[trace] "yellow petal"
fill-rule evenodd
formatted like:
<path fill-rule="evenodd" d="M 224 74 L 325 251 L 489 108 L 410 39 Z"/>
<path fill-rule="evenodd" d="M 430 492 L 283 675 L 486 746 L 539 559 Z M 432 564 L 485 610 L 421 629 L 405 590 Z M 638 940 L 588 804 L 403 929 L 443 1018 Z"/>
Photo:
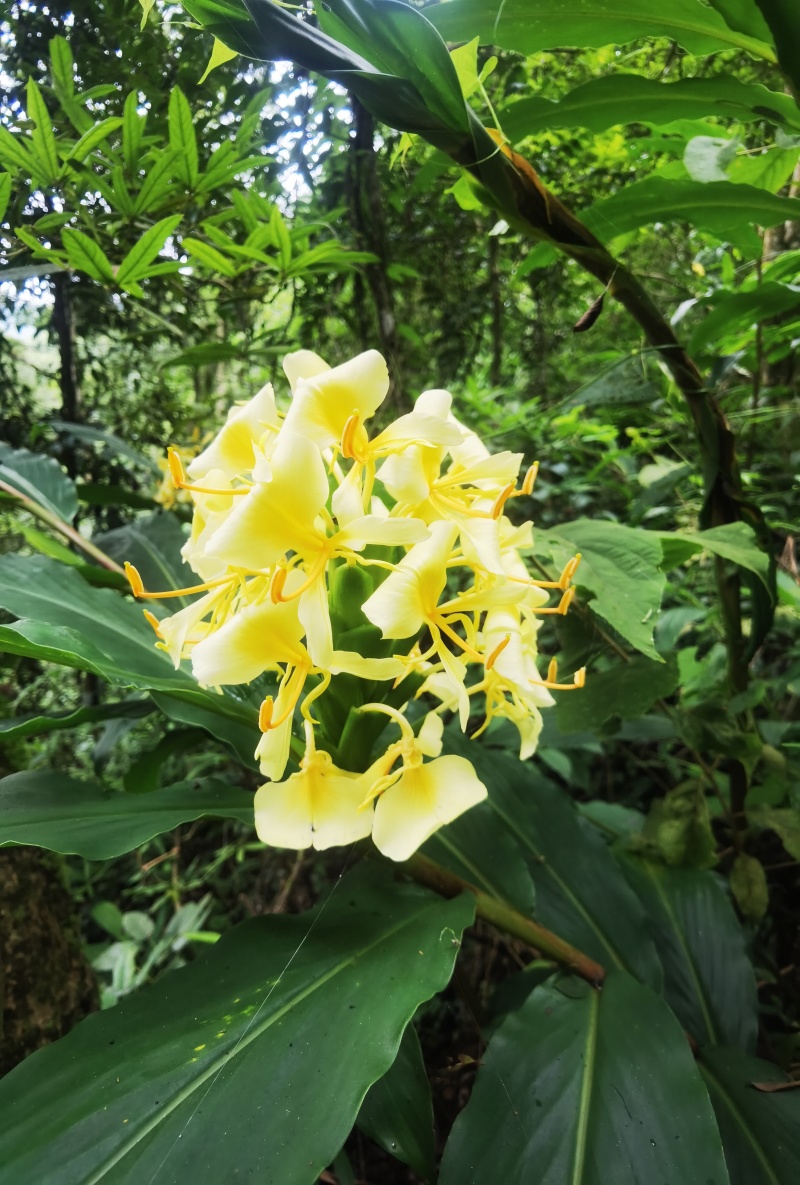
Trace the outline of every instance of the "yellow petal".
<path fill-rule="evenodd" d="M 362 422 L 372 416 L 383 401 L 388 391 L 389 379 L 385 361 L 376 350 L 366 352 L 339 366 L 306 378 L 298 378 L 294 389 L 292 402 L 285 421 L 285 428 L 312 441 L 322 449 L 340 442 L 345 424 L 353 413 L 357 413 Z"/>
<path fill-rule="evenodd" d="M 334 650 L 331 658 L 330 669 L 333 674 L 348 673 L 364 679 L 382 681 L 397 679 L 405 674 L 406 669 L 403 663 L 395 657 L 379 658 L 363 657 L 355 652 L 344 650 Z"/>
<path fill-rule="evenodd" d="M 433 415 L 428 415 L 416 410 L 399 417 L 370 442 L 370 453 L 374 455 L 385 452 L 399 451 L 411 442 L 431 446 L 450 446 L 459 444 L 463 435 L 461 429 L 454 423 Z"/>
<path fill-rule="evenodd" d="M 348 844 L 366 837 L 371 831 L 372 819 L 370 810 L 358 810 L 363 800 L 363 790 L 359 779 L 348 776 L 331 764 L 313 760 L 307 769 L 302 769 L 281 783 L 266 783 L 255 794 L 255 821 L 257 834 L 262 841 L 273 846 L 303 850 L 312 846 L 319 850 Z"/>
<path fill-rule="evenodd" d="M 428 712 L 416 739 L 416 746 L 427 757 L 437 757 L 441 754 L 444 723 L 441 716 L 435 712 Z"/>
<path fill-rule="evenodd" d="M 333 640 L 327 589 L 324 571 L 317 578 L 299 597 L 298 615 L 306 634 L 306 647 L 314 667 L 326 670 L 330 668 L 333 654 Z"/>
<path fill-rule="evenodd" d="M 217 529 L 207 545 L 207 554 L 235 567 L 250 569 L 268 569 L 291 550 L 304 554 L 317 552 L 326 539 L 314 523 L 328 496 L 328 481 L 323 460 L 317 447 L 309 441 L 288 432 L 283 428 L 271 460 L 273 477 L 270 482 L 256 485 L 246 497 L 241 498 L 222 525 Z"/>
<path fill-rule="evenodd" d="M 426 540 L 431 533 L 421 520 L 413 518 L 391 518 L 374 515 L 365 515 L 349 523 L 335 537 L 336 547 L 346 547 L 359 552 L 367 545 L 400 546 L 412 545 Z"/>
<path fill-rule="evenodd" d="M 325 361 L 315 353 L 309 350 L 300 350 L 284 356 L 283 368 L 290 385 L 290 389 L 294 392 L 298 384 L 302 380 L 312 379 L 331 369 Z"/>
<path fill-rule="evenodd" d="M 253 398 L 243 405 L 231 408 L 225 425 L 208 447 L 193 460 L 186 471 L 193 481 L 203 478 L 211 469 L 220 469 L 230 478 L 250 471 L 255 463 L 254 449 L 267 429 L 277 431 L 279 424 L 271 384 L 266 384 Z"/>
<path fill-rule="evenodd" d="M 365 602 L 362 608 L 368 619 L 381 629 L 385 638 L 405 638 L 417 633 L 424 623 L 431 618 L 446 583 L 446 563 L 458 532 L 458 526 L 438 520 L 430 525 L 430 538 L 414 546 L 390 575 Z"/>
<path fill-rule="evenodd" d="M 179 667 L 184 645 L 205 638 L 209 628 L 207 624 L 201 625 L 202 621 L 212 610 L 214 606 L 228 591 L 224 586 L 212 590 L 177 612 L 159 622 L 159 635 L 176 669 Z"/>
<path fill-rule="evenodd" d="M 383 854 L 396 861 L 406 860 L 441 826 L 450 822 L 466 810 L 486 798 L 487 792 L 469 761 L 459 756 L 445 755 L 425 764 L 405 769 L 398 781 L 382 794 L 376 805 L 372 831 L 375 844 Z"/>
<path fill-rule="evenodd" d="M 389 456 L 381 466 L 378 476 L 393 499 L 404 506 L 415 507 L 427 500 L 430 495 L 433 484 L 439 474 L 442 450 L 414 445 L 409 447 L 402 453 Z"/>
<path fill-rule="evenodd" d="M 303 628 L 299 621 L 296 601 L 275 604 L 267 601 L 240 610 L 214 633 L 196 645 L 192 653 L 193 672 L 198 681 L 208 686 L 247 683 L 278 663 L 286 662 L 293 665 L 309 661 L 301 640 Z"/>
<path fill-rule="evenodd" d="M 290 754 L 293 720 L 291 712 L 282 723 L 263 734 L 255 751 L 255 756 L 258 761 L 262 774 L 274 781 L 278 781 L 283 777 Z M 290 683 L 292 673 L 290 670 L 282 680 L 274 703 L 273 715 L 275 719 L 280 719 L 290 706 L 294 691 Z"/>

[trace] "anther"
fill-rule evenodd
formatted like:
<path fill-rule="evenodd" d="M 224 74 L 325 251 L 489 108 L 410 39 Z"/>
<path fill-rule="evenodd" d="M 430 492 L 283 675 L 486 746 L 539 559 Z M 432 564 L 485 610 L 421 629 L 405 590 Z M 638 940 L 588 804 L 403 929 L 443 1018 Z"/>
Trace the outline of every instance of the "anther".
<path fill-rule="evenodd" d="M 511 482 L 505 487 L 498 496 L 491 510 L 491 519 L 498 519 L 503 511 L 505 504 L 514 492 L 515 487 L 515 483 Z"/>
<path fill-rule="evenodd" d="M 548 683 L 557 683 L 557 678 L 558 666 L 557 659 L 553 658 L 549 664 L 546 678 Z"/>
<path fill-rule="evenodd" d="M 566 615 L 573 599 L 574 599 L 575 593 L 574 587 L 570 587 L 565 590 L 563 594 L 557 610 L 560 615 Z"/>
<path fill-rule="evenodd" d="M 154 630 L 156 634 L 159 638 L 163 638 L 159 620 L 155 616 L 152 612 L 145 608 L 142 613 L 147 621 Z"/>
<path fill-rule="evenodd" d="M 586 668 L 583 667 L 574 673 L 574 686 L 577 688 L 582 688 L 585 686 L 586 674 Z"/>
<path fill-rule="evenodd" d="M 271 729 L 273 713 L 274 703 L 272 696 L 267 696 L 262 703 L 259 710 L 259 728 L 262 733 L 268 732 Z"/>
<path fill-rule="evenodd" d="M 510 642 L 511 636 L 509 632 L 495 647 L 485 661 L 485 670 L 488 671 L 492 669 L 497 659 Z"/>
<path fill-rule="evenodd" d="M 276 572 L 271 585 L 270 592 L 270 598 L 274 604 L 280 603 L 284 600 L 283 595 L 283 590 L 287 579 L 288 569 L 281 567 Z"/>
<path fill-rule="evenodd" d="M 342 455 L 347 459 L 355 459 L 354 444 L 355 435 L 359 425 L 360 419 L 358 411 L 354 410 L 345 423 L 342 434 L 341 445 Z"/>
<path fill-rule="evenodd" d="M 520 494 L 530 496 L 532 493 L 539 469 L 539 462 L 535 461 L 529 468 L 526 473 L 520 490 Z"/>
<path fill-rule="evenodd" d="M 124 571 L 134 597 L 139 598 L 145 596 L 143 581 L 137 569 L 130 562 L 124 561 Z"/>
<path fill-rule="evenodd" d="M 167 456 L 170 473 L 175 488 L 209 495 L 224 496 L 241 496 L 249 492 L 249 487 L 241 488 L 233 488 L 225 490 L 197 486 L 189 483 L 186 478 L 181 459 L 175 449 L 169 447 Z"/>

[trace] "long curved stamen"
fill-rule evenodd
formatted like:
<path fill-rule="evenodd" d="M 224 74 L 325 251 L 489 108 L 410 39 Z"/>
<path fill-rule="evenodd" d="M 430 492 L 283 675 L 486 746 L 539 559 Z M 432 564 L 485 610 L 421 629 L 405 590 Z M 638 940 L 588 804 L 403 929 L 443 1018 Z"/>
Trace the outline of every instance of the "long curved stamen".
<path fill-rule="evenodd" d="M 513 482 L 507 485 L 500 493 L 497 497 L 490 513 L 490 518 L 497 520 L 501 515 L 505 504 L 513 494 L 515 489 L 515 483 Z"/>
<path fill-rule="evenodd" d="M 529 612 L 539 615 L 566 615 L 575 594 L 574 587 L 570 587 L 564 591 L 558 606 L 549 608 L 532 608 Z"/>
<path fill-rule="evenodd" d="M 328 671 L 323 671 L 321 681 L 304 699 L 300 709 L 305 721 L 311 725 L 315 724 L 319 725 L 319 721 L 315 721 L 310 714 L 309 709 L 310 704 L 327 690 L 331 680 L 331 673 Z"/>
<path fill-rule="evenodd" d="M 469 655 L 476 661 L 482 663 L 483 657 L 475 649 L 462 639 L 457 634 L 447 623 L 445 619 L 437 614 L 433 622 L 431 622 L 431 629 L 438 629 L 459 646 L 458 647 Z"/>
<path fill-rule="evenodd" d="M 250 487 L 243 488 L 217 489 L 198 486 L 189 483 L 186 479 L 181 459 L 175 450 L 171 448 L 168 451 L 168 462 L 171 478 L 176 489 L 182 489 L 207 495 L 228 496 L 241 496 L 250 492 Z"/>
<path fill-rule="evenodd" d="M 271 597 L 274 603 L 287 602 L 298 598 L 309 588 L 313 585 L 325 568 L 329 555 L 323 550 L 313 565 L 305 581 L 290 593 L 284 596 L 283 588 L 286 579 L 285 575 L 279 584 L 278 578 L 280 571 L 286 571 L 280 569 L 273 582 Z"/>
<path fill-rule="evenodd" d="M 277 728 L 281 725 L 293 714 L 302 690 L 309 667 L 305 666 L 297 666 L 289 677 L 282 685 L 281 690 L 286 689 L 289 696 L 289 703 L 278 719 L 273 718 L 274 704 L 273 697 L 269 696 L 263 701 L 259 712 L 259 727 L 263 733 Z"/>
<path fill-rule="evenodd" d="M 174 590 L 155 592 L 145 590 L 141 576 L 136 567 L 125 560 L 124 571 L 134 597 L 141 599 L 167 599 L 205 592 L 229 583 L 238 577 L 229 575 L 195 586 Z"/>
<path fill-rule="evenodd" d="M 544 680 L 529 680 L 531 685 L 543 687 L 549 690 L 571 690 L 580 689 L 585 686 L 586 674 L 586 668 L 583 667 L 576 671 L 573 677 L 573 683 L 569 684 L 559 683 L 555 680 L 557 669 L 557 664 L 554 658 L 549 665 L 547 678 Z"/>

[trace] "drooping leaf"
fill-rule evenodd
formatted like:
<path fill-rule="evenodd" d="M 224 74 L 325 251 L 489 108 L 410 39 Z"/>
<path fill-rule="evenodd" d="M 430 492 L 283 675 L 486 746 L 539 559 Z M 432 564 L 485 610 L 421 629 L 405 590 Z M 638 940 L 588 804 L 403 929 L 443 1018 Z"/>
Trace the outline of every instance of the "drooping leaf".
<path fill-rule="evenodd" d="M 576 584 L 594 594 L 590 607 L 635 648 L 655 662 L 663 661 L 654 644 L 653 632 L 666 582 L 661 570 L 661 545 L 656 533 L 605 521 L 580 519 L 560 526 L 540 538 L 555 549 L 558 565 L 563 565 L 573 552 L 581 552 L 582 560 L 575 579 Z"/>
<path fill-rule="evenodd" d="M 253 823 L 253 794 L 210 778 L 199 782 L 184 782 L 145 793 L 112 792 L 95 782 L 79 780 L 56 771 L 28 770 L 0 779 L 0 844 L 31 844 L 64 854 L 77 854 L 93 860 L 110 859 L 132 850 L 159 834 L 174 829 L 179 823 L 207 816 L 234 818 Z"/>
<path fill-rule="evenodd" d="M 658 996 L 623 972 L 611 972 L 599 992 L 575 980 L 555 980 L 535 989 L 519 1009 L 504 1020 L 489 1044 L 469 1102 L 457 1119 L 444 1153 L 439 1185 L 480 1185 L 501 1180 L 504 1185 L 602 1185 L 624 1181 L 628 1185 L 686 1185 L 691 1182 L 727 1185 L 728 1177 L 714 1115 L 686 1039 L 670 1010 Z"/>
<path fill-rule="evenodd" d="M 788 1081 L 787 1076 L 774 1064 L 750 1056 L 739 1050 L 714 1047 L 702 1049 L 698 1065 L 708 1090 L 724 1145 L 731 1185 L 794 1185 L 800 1176 L 800 1094 L 797 1090 L 767 1091 L 757 1089 L 757 1085 L 782 1085 Z"/>
<path fill-rule="evenodd" d="M 450 0 L 443 4 L 431 6 L 426 12 L 446 40 L 465 41 L 478 34 L 482 44 L 494 44 L 518 53 L 528 54 L 561 46 L 601 47 L 611 44 L 622 44 L 644 37 L 666 37 L 676 41 L 688 51 L 699 55 L 713 53 L 725 48 L 739 47 L 769 60 L 775 60 L 771 46 L 730 28 L 719 14 L 696 0 L 679 0 L 667 7 L 654 6 L 651 0 L 637 0 L 621 5 L 611 0 L 570 0 L 569 5 L 553 4 L 532 6 L 527 0 Z"/>
<path fill-rule="evenodd" d="M 711 7 L 718 11 L 730 28 L 769 43 L 772 39 L 770 31 L 759 10 L 756 0 L 709 0 Z"/>
<path fill-rule="evenodd" d="M 534 885 L 524 855 L 505 827 L 488 804 L 481 803 L 438 831 L 423 847 L 423 853 L 489 894 L 527 915 L 533 915 L 535 898 Z"/>
<path fill-rule="evenodd" d="M 590 229 L 606 240 L 656 222 L 687 222 L 714 235 L 723 241 L 730 241 L 751 255 L 755 243 L 761 244 L 753 225 L 771 226 L 800 217 L 800 200 L 778 196 L 752 186 L 721 182 L 704 183 L 695 181 L 651 176 L 626 186 L 616 194 L 599 200 L 582 213 L 583 220 Z"/>
<path fill-rule="evenodd" d="M 709 1043 L 735 1046 L 754 1051 L 758 1025 L 755 973 L 747 951 L 743 932 L 728 899 L 714 876 L 709 872 L 673 868 L 627 853 L 621 864 L 643 906 L 664 968 L 664 996 L 685 1029 L 701 1044 Z"/>
<path fill-rule="evenodd" d="M 204 72 L 200 78 L 198 83 L 203 83 L 212 71 L 222 65 L 231 60 L 237 56 L 237 51 L 229 48 L 225 43 L 218 38 L 214 38 L 211 55 L 208 63 Z"/>
<path fill-rule="evenodd" d="M 232 1164 L 243 1178 L 312 1185 L 341 1148 L 369 1086 L 390 1069 L 404 1030 L 419 1004 L 444 987 L 450 976 L 461 932 L 473 916 L 469 896 L 447 902 L 415 886 L 395 884 L 383 869 L 359 868 L 338 883 L 324 904 L 310 915 L 255 918 L 229 932 L 202 958 L 83 1022 L 64 1039 L 36 1053 L 0 1082 L 0 1108 L 6 1120 L 0 1140 L 0 1183 L 10 1185 L 45 1180 L 57 1164 L 59 1185 L 136 1185 L 153 1180 L 215 1185 L 229 1177 Z"/>
<path fill-rule="evenodd" d="M 661 966 L 647 930 L 644 913 L 602 838 L 582 827 L 574 807 L 562 791 L 544 777 L 529 763 L 523 763 L 451 732 L 447 745 L 470 760 L 489 791 L 488 804 L 507 829 L 524 857 L 534 883 L 536 894 L 535 919 L 607 967 L 621 966 L 657 988 L 662 980 Z"/>
<path fill-rule="evenodd" d="M 358 1114 L 358 1126 L 368 1136 L 393 1156 L 407 1164 L 424 1180 L 432 1182 L 435 1178 L 433 1110 L 430 1085 L 426 1072 L 419 1040 L 413 1023 L 406 1027 L 396 1058 L 387 1073 L 372 1086 L 365 1097 Z"/>
<path fill-rule="evenodd" d="M 0 480 L 13 488 L 56 517 L 68 523 L 72 521 L 77 511 L 78 503 L 75 484 L 54 458 L 22 448 L 13 449 L 0 441 Z"/>
<path fill-rule="evenodd" d="M 0 739 L 9 739 L 21 737 L 42 735 L 52 732 L 72 729 L 84 723 L 92 723 L 119 718 L 139 718 L 151 713 L 155 708 L 149 698 L 141 698 L 83 707 L 70 711 L 52 715 L 34 714 L 18 718 L 0 719 Z"/>
<path fill-rule="evenodd" d="M 575 88 L 558 101 L 532 96 L 519 99 L 499 112 L 504 132 L 513 141 L 553 128 L 584 127 L 593 132 L 600 132 L 619 124 L 644 123 L 659 126 L 678 120 L 706 118 L 711 111 L 742 123 L 767 120 L 793 131 L 800 130 L 800 111 L 789 96 L 756 83 L 746 83 L 733 76 L 723 75 L 713 78 L 687 78 L 671 83 L 662 83 L 638 74 L 615 73 L 595 78 Z"/>
<path fill-rule="evenodd" d="M 82 441 L 101 444 L 107 448 L 114 454 L 139 467 L 150 471 L 154 477 L 160 477 L 160 470 L 156 462 L 149 457 L 139 452 L 126 441 L 111 432 L 86 424 L 62 420 L 55 418 L 49 421 L 50 426 L 59 432 Z M 90 501 L 83 496 L 87 489 L 79 487 L 79 494 L 82 500 Z M 148 501 L 143 505 L 150 505 Z M 96 500 L 93 504 L 99 504 Z"/>

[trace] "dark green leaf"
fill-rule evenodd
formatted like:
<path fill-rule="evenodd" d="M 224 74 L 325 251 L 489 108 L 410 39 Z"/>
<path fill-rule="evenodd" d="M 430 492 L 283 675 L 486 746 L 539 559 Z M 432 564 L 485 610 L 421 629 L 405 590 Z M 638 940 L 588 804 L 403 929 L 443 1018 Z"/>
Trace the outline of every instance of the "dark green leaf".
<path fill-rule="evenodd" d="M 757 538 L 750 526 L 742 521 L 694 533 L 653 532 L 661 541 L 664 556 L 663 567 L 669 569 L 686 561 L 691 555 L 703 550 L 719 556 L 756 575 L 767 590 L 771 589 L 769 570 L 769 556 L 759 547 Z"/>
<path fill-rule="evenodd" d="M 784 1085 L 789 1079 L 774 1064 L 752 1057 L 738 1050 L 713 1047 L 702 1050 L 698 1064 L 708 1089 L 724 1144 L 731 1185 L 795 1185 L 800 1177 L 800 1094 L 797 1090 L 771 1091 L 758 1090 L 755 1085 Z"/>
<path fill-rule="evenodd" d="M 135 449 L 128 443 L 112 433 L 86 424 L 81 424 L 54 418 L 48 422 L 56 431 L 83 441 L 102 444 L 115 454 L 139 467 L 144 467 L 156 477 L 161 477 L 161 472 L 157 463 Z M 90 500 L 83 497 L 86 487 L 79 487 L 79 492 L 82 500 Z M 149 505 L 152 500 L 148 500 L 144 505 Z"/>
<path fill-rule="evenodd" d="M 68 1037 L 36 1053 L 0 1082 L 0 1108 L 6 1120 L 0 1140 L 0 1183 L 45 1182 L 57 1165 L 58 1185 L 140 1185 L 149 1181 L 217 1185 L 230 1178 L 232 1164 L 242 1179 L 312 1185 L 337 1154 L 353 1124 L 366 1091 L 393 1064 L 404 1029 L 419 1004 L 444 987 L 450 976 L 461 930 L 472 919 L 473 905 L 468 894 L 448 903 L 412 885 L 397 885 L 382 869 L 360 868 L 339 883 L 321 908 L 309 915 L 252 919 L 225 935 L 204 957 L 77 1026 Z"/>
<path fill-rule="evenodd" d="M 181 549 L 187 538 L 180 522 L 172 512 L 161 510 L 135 520 L 123 527 L 98 535 L 95 541 L 102 551 L 121 565 L 127 560 L 139 570 L 146 588 L 155 592 L 169 591 L 186 587 L 196 583 L 197 577 L 181 557 Z M 175 599 L 171 611 L 176 611 L 190 602 L 192 598 L 180 597 Z"/>
<path fill-rule="evenodd" d="M 677 662 L 656 663 L 643 656 L 637 656 L 629 662 L 621 663 L 606 671 L 591 672 L 583 689 L 558 695 L 556 706 L 559 728 L 565 733 L 586 730 L 600 731 L 604 723 L 613 717 L 635 719 L 643 715 L 659 700 L 670 696 L 676 689 L 678 682 Z"/>
<path fill-rule="evenodd" d="M 699 353 L 711 344 L 735 335 L 749 332 L 760 321 L 783 314 L 797 313 L 800 309 L 800 290 L 789 285 L 766 281 L 753 290 L 723 293 L 713 301 L 713 308 L 694 331 L 688 346 L 693 353 Z"/>
<path fill-rule="evenodd" d="M 800 93 L 800 65 L 798 61 L 797 49 L 800 44 L 800 9 L 794 0 L 755 0 L 768 27 L 777 50 L 778 61 L 781 69 L 792 87 L 796 96 Z"/>
<path fill-rule="evenodd" d="M 75 228 L 65 227 L 62 232 L 62 239 L 71 267 L 84 272 L 93 279 L 113 285 L 114 281 L 113 267 L 98 243 L 83 232 Z"/>
<path fill-rule="evenodd" d="M 663 976 L 654 945 L 648 934 L 644 912 L 602 839 L 582 825 L 572 803 L 556 786 L 540 775 L 530 763 L 522 763 L 452 733 L 448 744 L 471 761 L 489 792 L 489 805 L 511 834 L 527 862 L 536 890 L 536 919 L 603 964 L 626 968 L 643 980 L 659 988 Z"/>
<path fill-rule="evenodd" d="M 631 0 L 623 6 L 613 0 L 569 0 L 568 4 L 531 5 L 528 0 L 451 0 L 446 4 L 431 6 L 426 13 L 448 41 L 468 41 L 478 33 L 482 44 L 494 44 L 522 54 L 564 46 L 595 47 L 624 43 L 644 37 L 665 37 L 673 39 L 692 54 L 709 54 L 724 48 L 738 47 L 774 61 L 772 48 L 758 40 L 729 28 L 719 14 L 696 0 L 677 0 L 668 7 L 654 6 L 652 0 Z"/>
<path fill-rule="evenodd" d="M 93 707 L 84 707 L 52 716 L 42 715 L 33 715 L 20 718 L 0 719 L 0 738 L 7 739 L 28 736 L 43 735 L 51 732 L 72 729 L 84 723 L 92 723 L 119 718 L 139 718 L 154 712 L 154 706 L 150 698 L 114 702 Z"/>
<path fill-rule="evenodd" d="M 610 972 L 600 992 L 576 981 L 553 981 L 535 989 L 519 1010 L 505 1018 L 489 1045 L 469 1103 L 457 1119 L 444 1153 L 439 1185 L 531 1185 L 617 1185 L 727 1185 L 728 1178 L 714 1115 L 686 1039 L 666 1005 L 649 989 L 622 972 Z"/>
<path fill-rule="evenodd" d="M 728 182 L 707 183 L 651 176 L 626 186 L 614 195 L 596 202 L 582 213 L 582 218 L 588 227 L 606 240 L 654 222 L 686 222 L 711 233 L 723 241 L 730 241 L 752 255 L 754 244 L 761 244 L 753 225 L 772 226 L 782 221 L 800 219 L 800 200 L 777 196 L 756 187 Z"/>
<path fill-rule="evenodd" d="M 685 1029 L 699 1042 L 738 1046 L 753 1051 L 758 1027 L 756 981 L 742 929 L 718 880 L 709 872 L 671 868 L 627 853 L 621 864 L 647 913 L 650 929 L 664 967 L 664 996 Z"/>
<path fill-rule="evenodd" d="M 91 152 L 107 139 L 110 134 L 121 126 L 123 122 L 122 118 L 116 117 L 109 117 L 102 120 L 86 131 L 71 150 L 67 159 L 76 163 L 81 163 L 87 159 Z"/>
<path fill-rule="evenodd" d="M 38 168 L 39 175 L 47 186 L 55 183 L 59 176 L 61 165 L 51 121 L 45 102 L 35 79 L 31 76 L 28 80 L 26 90 L 28 110 L 28 118 L 34 121 L 35 127 L 31 134 L 32 152 Z"/>
<path fill-rule="evenodd" d="M 407 1164 L 424 1180 L 433 1181 L 435 1177 L 433 1112 L 430 1085 L 426 1073 L 419 1041 L 412 1023 L 406 1028 L 395 1060 L 387 1073 L 372 1086 L 363 1100 L 358 1117 L 358 1125 L 364 1133 L 393 1156 Z"/>
<path fill-rule="evenodd" d="M 730 887 L 742 915 L 748 921 L 759 923 L 766 914 L 769 903 L 769 890 L 765 872 L 761 861 L 741 851 L 735 858 L 730 875 Z"/>
<path fill-rule="evenodd" d="M 657 126 L 684 119 L 704 119 L 712 112 L 740 122 L 751 122 L 766 119 L 791 130 L 800 130 L 800 111 L 789 95 L 773 91 L 758 83 L 747 83 L 728 75 L 706 78 L 687 78 L 671 83 L 663 83 L 638 75 L 615 72 L 582 84 L 556 102 L 536 96 L 523 98 L 501 110 L 500 117 L 504 132 L 513 141 L 553 128 L 568 127 L 584 127 L 593 132 L 601 132 L 613 126 L 634 123 L 647 123 Z"/>
<path fill-rule="evenodd" d="M 75 484 L 54 458 L 24 449 L 13 449 L 0 441 L 0 480 L 27 497 L 56 517 L 69 523 L 75 516 L 78 506 Z"/>
<path fill-rule="evenodd" d="M 175 215 L 162 219 L 150 228 L 125 256 L 118 268 L 116 278 L 118 286 L 124 287 L 128 282 L 138 280 L 146 275 L 148 267 L 161 251 L 170 235 L 174 233 L 181 220 L 181 215 Z"/>
<path fill-rule="evenodd" d="M 157 835 L 175 828 L 179 823 L 207 816 L 235 818 L 251 824 L 253 819 L 252 793 L 212 780 L 179 783 L 147 794 L 108 791 L 98 783 L 77 780 L 58 772 L 31 770 L 0 778 L 0 844 L 33 844 L 64 854 L 73 853 L 94 860 L 110 859 L 132 850 Z"/>
<path fill-rule="evenodd" d="M 769 43 L 772 39 L 770 31 L 757 6 L 757 0 L 709 0 L 711 7 L 718 11 L 730 28 Z"/>

